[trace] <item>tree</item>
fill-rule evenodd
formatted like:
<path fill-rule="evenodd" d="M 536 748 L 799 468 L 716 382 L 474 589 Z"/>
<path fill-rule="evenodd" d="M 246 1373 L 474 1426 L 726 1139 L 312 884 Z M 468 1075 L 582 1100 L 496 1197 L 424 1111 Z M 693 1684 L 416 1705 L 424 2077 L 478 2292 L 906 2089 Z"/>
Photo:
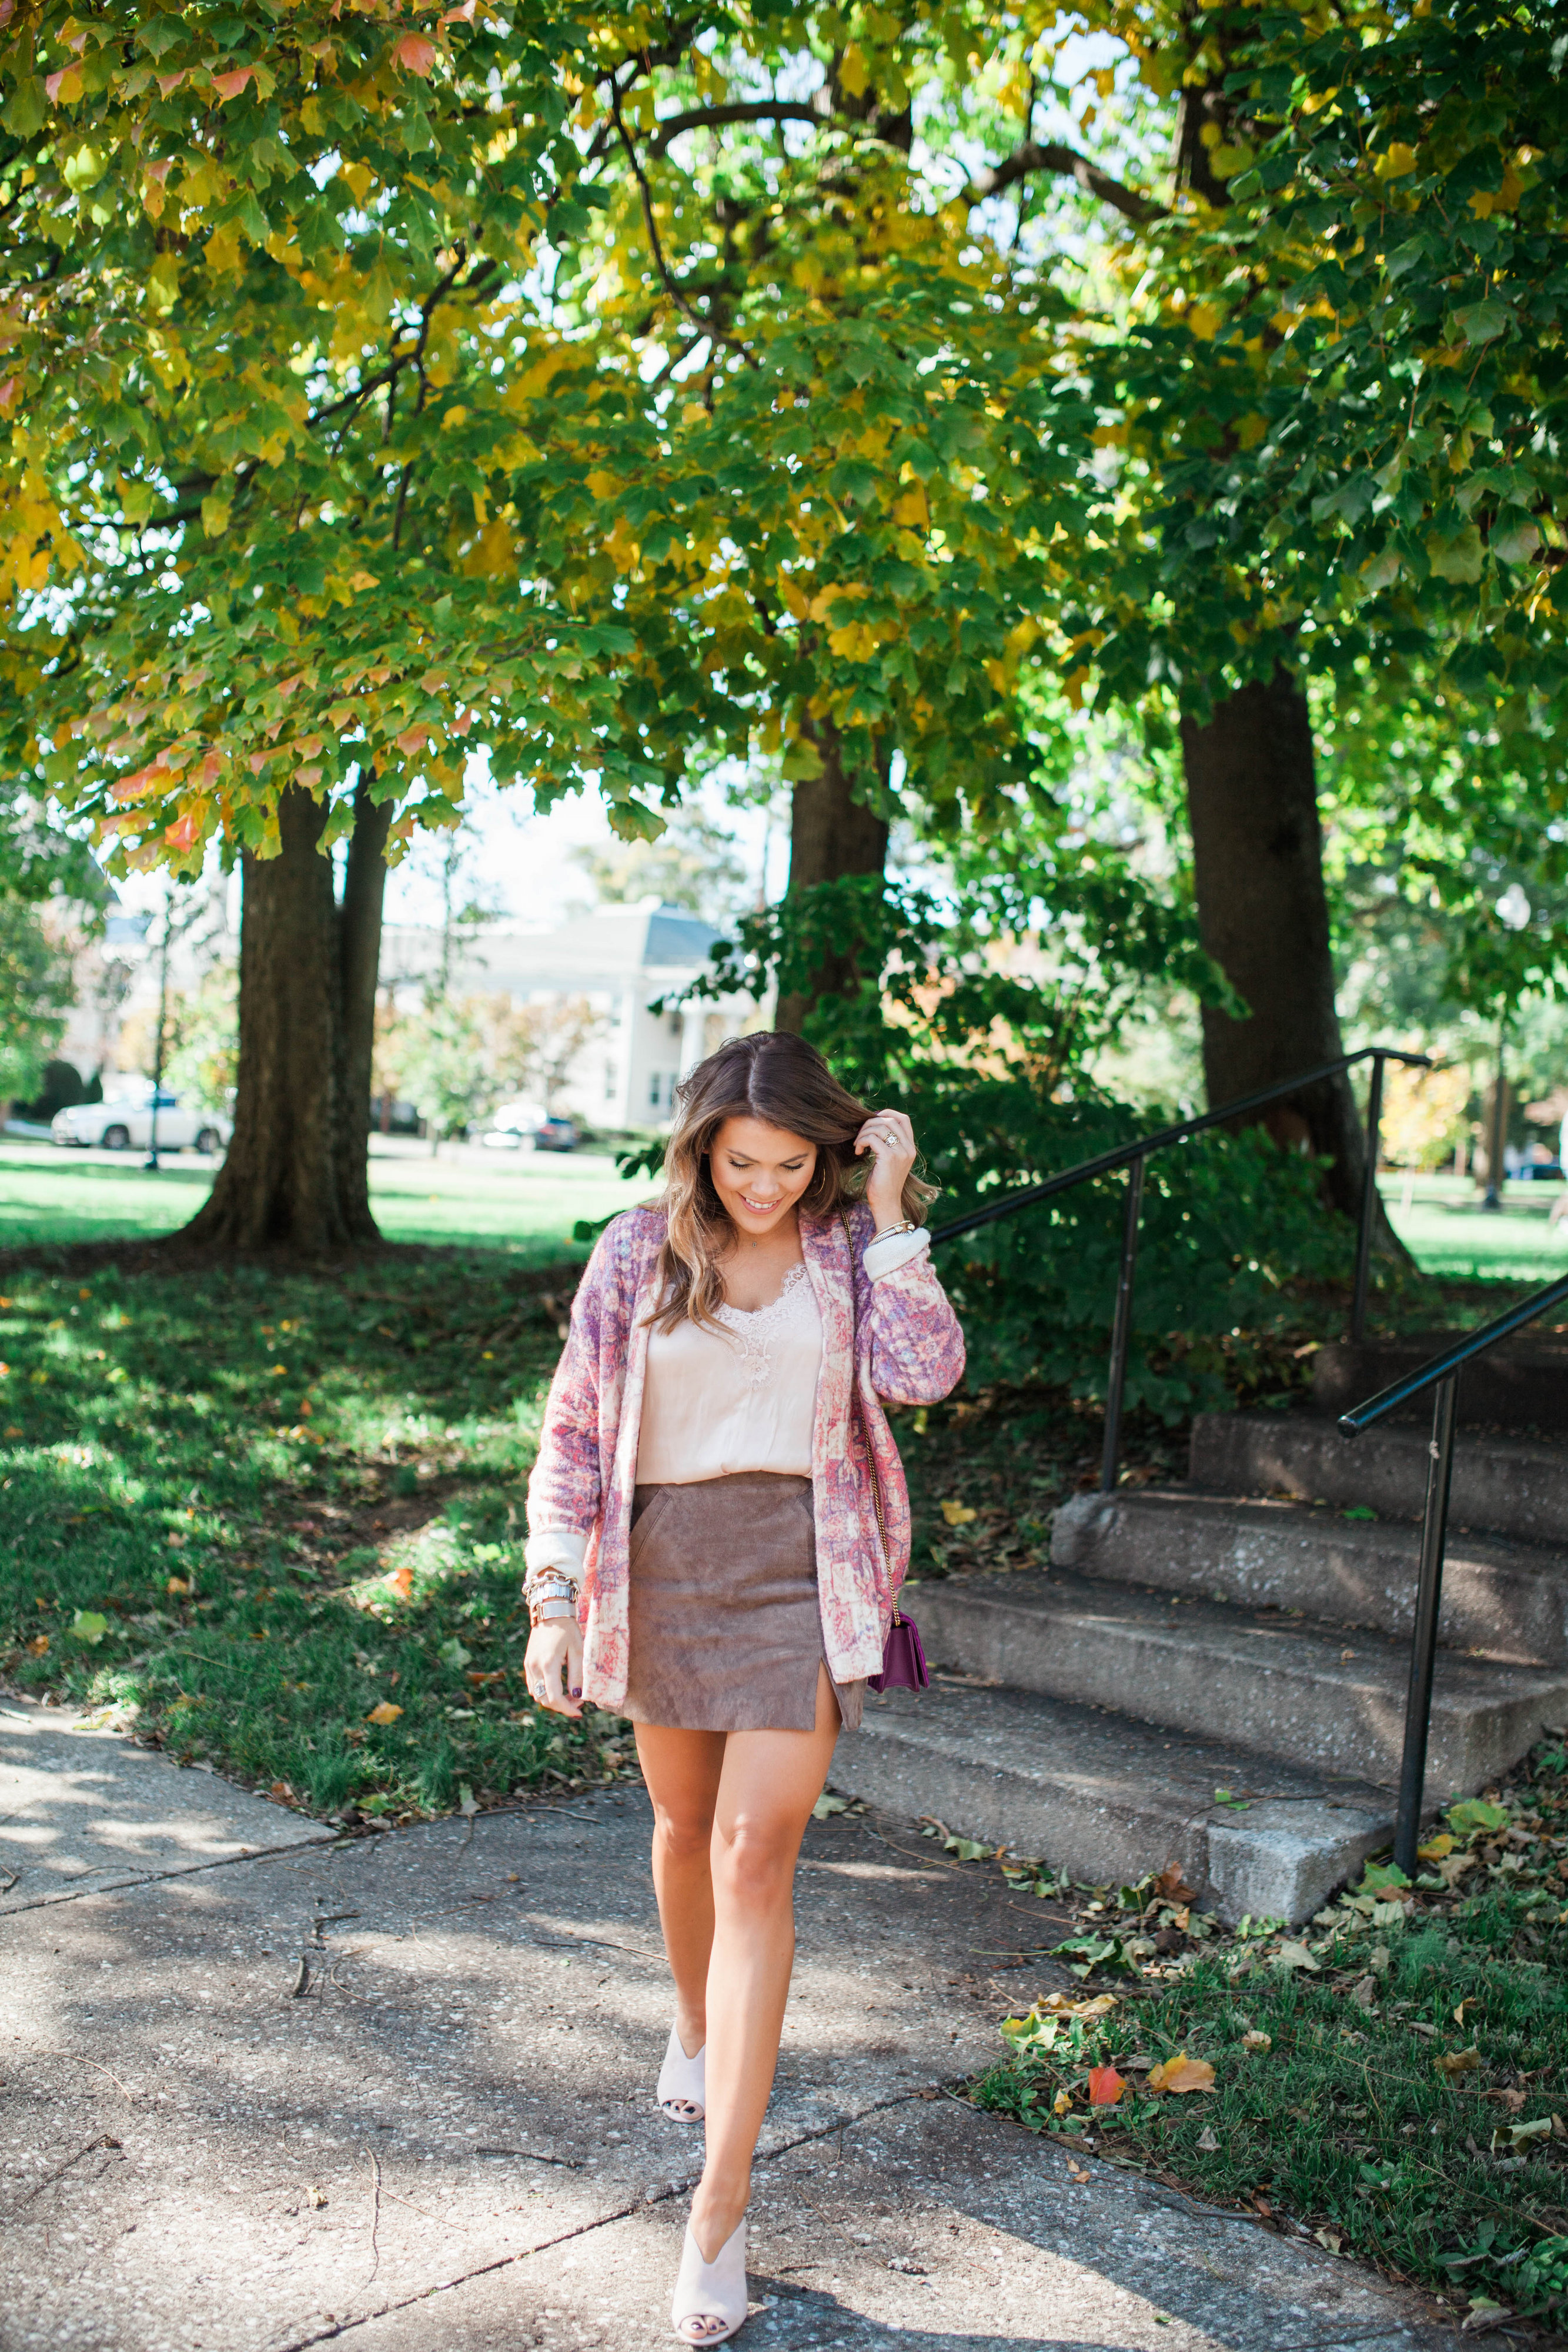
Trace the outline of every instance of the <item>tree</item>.
<path fill-rule="evenodd" d="M 1147 8 L 1113 11 L 1156 86 L 1180 85 L 1177 198 L 1126 258 L 1138 288 L 1100 374 L 1134 525 L 1080 615 L 1102 677 L 1129 698 L 1165 679 L 1179 703 L 1204 936 L 1250 1006 L 1250 1019 L 1205 1018 L 1210 1094 L 1222 1096 L 1338 1051 L 1328 915 L 1320 878 L 1308 681 L 1435 698 L 1448 709 L 1492 697 L 1494 718 L 1531 687 L 1553 694 L 1563 672 L 1550 516 L 1563 491 L 1553 413 L 1562 370 L 1557 307 L 1563 284 L 1561 58 L 1549 10 L 1448 2 L 1406 14 L 1357 6 L 1321 19 L 1263 5 L 1173 16 Z M 1359 1128 L 1343 1086 L 1299 1106 L 1311 1141 L 1335 1153 L 1334 1190 L 1346 1206 L 1358 1189 Z"/>
<path fill-rule="evenodd" d="M 73 999 L 70 961 L 49 938 L 37 907 L 19 898 L 0 897 L 0 1108 L 6 1116 L 12 1100 L 27 1098 L 37 1091 L 45 1066 L 63 1034 Z"/>
<path fill-rule="evenodd" d="M 467 5 L 421 32 L 388 0 L 342 15 L 323 0 L 286 13 L 203 5 L 162 16 L 120 0 L 80 23 L 50 0 L 18 15 L 0 59 L 7 351 L 0 408 L 14 423 L 0 470 L 0 590 L 11 600 L 0 667 L 0 718 L 11 770 L 67 800 L 123 863 L 196 871 L 214 835 L 245 867 L 239 1088 L 234 1147 L 190 1238 L 224 1245 L 320 1248 L 374 1237 L 364 1179 L 364 1108 L 382 881 L 388 844 L 456 822 L 466 740 L 486 745 L 495 772 L 562 788 L 591 763 L 613 793 L 646 777 L 620 760 L 606 636 L 488 552 L 487 466 L 520 438 L 492 363 L 549 202 L 563 112 L 556 60 L 570 39 L 527 0 L 503 19 Z M 340 901 L 329 853 L 350 841 Z"/>

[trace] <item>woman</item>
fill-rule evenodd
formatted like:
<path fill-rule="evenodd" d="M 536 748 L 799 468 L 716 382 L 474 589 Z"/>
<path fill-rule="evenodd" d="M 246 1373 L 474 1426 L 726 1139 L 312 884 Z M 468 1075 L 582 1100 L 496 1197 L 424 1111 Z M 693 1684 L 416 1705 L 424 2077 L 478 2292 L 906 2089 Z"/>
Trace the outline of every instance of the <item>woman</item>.
<path fill-rule="evenodd" d="M 868 1114 L 801 1038 L 764 1032 L 727 1043 L 679 1087 L 662 1204 L 616 1217 L 598 1244 L 578 1293 L 529 1488 L 528 1679 L 541 1704 L 575 1717 L 586 1700 L 631 1717 L 654 1815 L 653 1872 L 675 1993 L 675 2019 L 656 2097 L 671 2120 L 706 2123 L 706 2158 L 685 2237 L 672 2315 L 677 2335 L 700 2346 L 731 2336 L 746 2318 L 745 2225 L 752 2158 L 772 2083 L 793 1958 L 793 1877 L 801 1834 L 825 1781 L 840 1725 L 859 1726 L 866 1678 L 877 1673 L 910 1546 L 906 1486 L 883 1403 L 938 1401 L 962 1375 L 963 1338 L 929 1260 L 911 1122 L 895 1110 Z"/>

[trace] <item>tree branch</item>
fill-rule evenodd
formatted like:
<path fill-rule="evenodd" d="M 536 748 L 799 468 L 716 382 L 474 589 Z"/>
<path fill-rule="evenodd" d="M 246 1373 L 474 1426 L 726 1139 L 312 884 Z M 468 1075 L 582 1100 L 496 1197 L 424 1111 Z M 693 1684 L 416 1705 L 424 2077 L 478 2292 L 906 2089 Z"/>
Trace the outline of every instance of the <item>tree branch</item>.
<path fill-rule="evenodd" d="M 653 261 L 658 277 L 683 316 L 698 334 L 730 342 L 754 369 L 760 364 L 744 345 L 736 346 L 722 330 L 704 320 L 691 304 L 684 289 L 668 267 L 658 233 L 649 183 L 634 143 L 625 125 L 619 90 L 612 80 L 610 87 L 611 105 L 616 130 L 637 184 Z"/>
<path fill-rule="evenodd" d="M 648 152 L 661 158 L 671 142 L 688 130 L 750 122 L 803 122 L 817 128 L 828 127 L 831 118 L 810 102 L 758 100 L 687 110 L 656 122 L 648 142 Z"/>
<path fill-rule="evenodd" d="M 1141 224 L 1167 215 L 1168 207 L 1124 185 L 1069 146 L 1055 142 L 1042 145 L 1028 140 L 998 164 L 977 174 L 963 192 L 963 201 L 973 205 L 1038 173 L 1071 177 L 1085 193 L 1109 204 L 1127 218 Z"/>

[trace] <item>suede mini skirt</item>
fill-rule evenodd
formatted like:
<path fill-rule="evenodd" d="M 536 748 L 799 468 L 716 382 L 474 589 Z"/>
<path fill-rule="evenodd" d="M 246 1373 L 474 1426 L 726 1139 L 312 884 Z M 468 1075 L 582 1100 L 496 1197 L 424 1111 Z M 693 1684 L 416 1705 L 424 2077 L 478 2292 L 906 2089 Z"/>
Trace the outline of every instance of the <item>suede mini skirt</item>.
<path fill-rule="evenodd" d="M 811 1480 L 757 1471 L 687 1484 L 638 1485 L 634 1492 L 629 1552 L 629 1682 L 622 1713 L 637 1723 L 716 1732 L 814 1728 L 819 1669 L 825 1662 L 818 1599 Z M 860 1727 L 865 1683 L 833 1684 L 842 1725 Z"/>

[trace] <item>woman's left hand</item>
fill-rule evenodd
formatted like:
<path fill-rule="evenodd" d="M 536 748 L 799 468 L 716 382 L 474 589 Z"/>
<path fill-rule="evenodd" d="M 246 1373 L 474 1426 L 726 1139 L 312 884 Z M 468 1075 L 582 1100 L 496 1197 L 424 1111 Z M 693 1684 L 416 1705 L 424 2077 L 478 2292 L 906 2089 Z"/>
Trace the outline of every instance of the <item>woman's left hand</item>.
<path fill-rule="evenodd" d="M 873 1155 L 873 1167 L 866 1187 L 866 1198 L 879 1229 L 903 1220 L 902 1192 L 916 1159 L 916 1148 L 910 1118 L 901 1111 L 884 1109 L 874 1112 L 859 1131 L 854 1146 L 857 1156 L 869 1150 Z"/>

